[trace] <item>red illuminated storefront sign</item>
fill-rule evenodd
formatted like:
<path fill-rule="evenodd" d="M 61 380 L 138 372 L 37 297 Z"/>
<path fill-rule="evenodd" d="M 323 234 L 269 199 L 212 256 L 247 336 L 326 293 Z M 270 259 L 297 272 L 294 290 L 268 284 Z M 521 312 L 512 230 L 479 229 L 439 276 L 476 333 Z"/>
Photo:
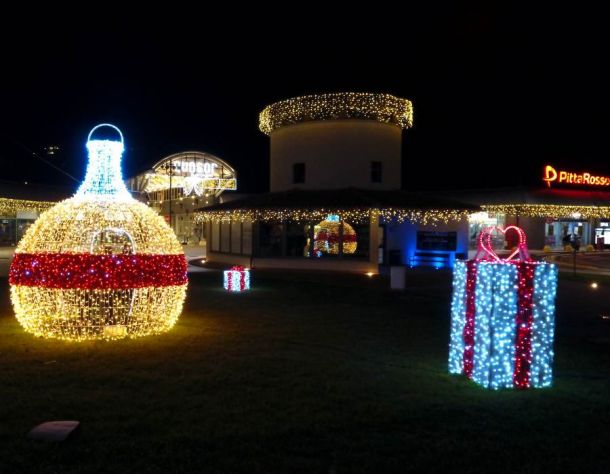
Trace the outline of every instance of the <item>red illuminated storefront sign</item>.
<path fill-rule="evenodd" d="M 550 188 L 552 182 L 559 184 L 585 185 L 596 186 L 610 186 L 610 177 L 594 175 L 587 172 L 579 173 L 572 172 L 561 170 L 557 170 L 550 165 L 546 165 L 543 179 Z"/>

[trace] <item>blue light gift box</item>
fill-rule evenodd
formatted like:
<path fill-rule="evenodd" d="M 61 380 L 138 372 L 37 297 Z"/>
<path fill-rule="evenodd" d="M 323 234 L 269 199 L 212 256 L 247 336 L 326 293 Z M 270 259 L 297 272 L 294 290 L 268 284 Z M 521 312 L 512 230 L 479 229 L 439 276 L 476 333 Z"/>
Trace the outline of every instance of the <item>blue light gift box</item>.
<path fill-rule="evenodd" d="M 527 249 L 525 233 L 519 227 L 511 226 L 505 229 L 489 228 L 484 230 L 479 237 L 479 249 L 474 259 L 466 261 L 457 261 L 454 268 L 449 361 L 449 373 L 464 374 L 480 385 L 491 389 L 510 388 L 546 387 L 552 384 L 552 370 L 557 269 L 555 265 L 531 260 Z M 500 258 L 491 248 L 491 235 L 494 230 L 502 232 L 515 231 L 519 237 L 519 246 L 507 259 Z"/>

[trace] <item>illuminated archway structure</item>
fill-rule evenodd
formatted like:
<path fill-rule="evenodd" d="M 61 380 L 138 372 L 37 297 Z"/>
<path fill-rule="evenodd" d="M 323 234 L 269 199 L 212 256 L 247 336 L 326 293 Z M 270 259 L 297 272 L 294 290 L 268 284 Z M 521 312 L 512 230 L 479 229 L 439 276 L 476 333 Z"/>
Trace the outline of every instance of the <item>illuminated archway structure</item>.
<path fill-rule="evenodd" d="M 236 171 L 225 161 L 211 154 L 198 151 L 186 151 L 170 155 L 156 162 L 150 170 L 128 180 L 129 189 L 138 195 L 140 200 L 145 202 L 163 216 L 183 243 L 198 242 L 202 237 L 201 227 L 196 225 L 193 218 L 193 210 L 199 207 L 215 204 L 222 201 L 220 197 L 224 191 L 235 191 L 237 187 Z"/>
<path fill-rule="evenodd" d="M 148 193 L 152 193 L 170 188 L 170 186 L 181 189 L 183 197 L 196 196 L 203 196 L 206 192 L 218 197 L 224 190 L 237 190 L 237 182 L 235 170 L 223 160 L 211 154 L 195 151 L 189 151 L 169 155 L 153 165 L 152 170 L 144 175 L 145 181 L 142 189 Z"/>

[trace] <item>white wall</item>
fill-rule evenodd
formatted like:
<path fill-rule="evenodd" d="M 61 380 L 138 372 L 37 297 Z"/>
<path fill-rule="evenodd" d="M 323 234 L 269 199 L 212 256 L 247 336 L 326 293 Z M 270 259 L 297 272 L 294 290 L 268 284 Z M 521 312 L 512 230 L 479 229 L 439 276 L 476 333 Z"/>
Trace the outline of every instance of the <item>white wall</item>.
<path fill-rule="evenodd" d="M 270 188 L 271 192 L 293 189 L 330 189 L 352 187 L 375 189 L 401 189 L 401 130 L 397 125 L 385 124 L 370 120 L 335 120 L 331 121 L 307 122 L 279 128 L 271 133 L 270 170 Z M 305 163 L 306 171 L 305 183 L 293 184 L 293 163 Z M 382 161 L 382 183 L 371 183 L 371 161 Z"/>

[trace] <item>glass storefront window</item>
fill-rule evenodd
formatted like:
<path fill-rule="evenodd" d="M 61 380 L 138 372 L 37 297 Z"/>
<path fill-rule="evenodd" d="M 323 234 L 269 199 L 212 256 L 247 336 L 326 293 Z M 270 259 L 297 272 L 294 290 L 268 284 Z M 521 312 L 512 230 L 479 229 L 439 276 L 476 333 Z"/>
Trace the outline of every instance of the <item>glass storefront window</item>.
<path fill-rule="evenodd" d="M 286 256 L 291 257 L 304 257 L 309 255 L 311 242 L 310 236 L 312 232 L 312 226 L 308 224 L 296 223 L 287 223 L 286 228 Z"/>
<path fill-rule="evenodd" d="M 556 249 L 562 249 L 567 246 L 569 246 L 574 242 L 581 246 L 590 244 L 590 231 L 591 227 L 589 221 L 576 220 L 556 221 L 550 220 L 545 223 L 545 245 L 549 246 Z"/>
<path fill-rule="evenodd" d="M 0 219 L 0 245 L 11 245 L 15 243 L 15 236 L 16 238 L 15 229 L 15 223 L 16 225 L 15 219 Z"/>
<path fill-rule="evenodd" d="M 293 222 L 279 223 L 269 223 L 259 222 L 258 227 L 258 249 L 257 256 L 262 257 L 317 258 L 369 258 L 369 224 L 352 225 L 338 220 L 336 221 L 332 219 L 314 223 Z"/>
<path fill-rule="evenodd" d="M 261 222 L 259 225 L 259 253 L 258 251 L 260 257 L 279 257 L 283 256 L 282 241 L 283 225 L 278 223 L 269 223 Z"/>
<path fill-rule="evenodd" d="M 491 226 L 496 226 L 505 227 L 505 215 L 501 214 L 494 215 L 490 215 L 486 212 L 477 212 L 479 213 L 474 213 L 469 216 L 469 250 L 476 250 L 478 245 L 478 237 L 482 230 Z M 503 235 L 492 234 L 492 247 L 496 250 L 504 249 L 505 243 Z"/>
<path fill-rule="evenodd" d="M 610 245 L 610 227 L 608 222 L 600 222 L 598 227 L 595 230 L 595 243 L 599 250 L 605 247 Z"/>
<path fill-rule="evenodd" d="M 249 256 L 252 252 L 252 222 L 248 221 L 242 223 L 242 253 Z"/>

